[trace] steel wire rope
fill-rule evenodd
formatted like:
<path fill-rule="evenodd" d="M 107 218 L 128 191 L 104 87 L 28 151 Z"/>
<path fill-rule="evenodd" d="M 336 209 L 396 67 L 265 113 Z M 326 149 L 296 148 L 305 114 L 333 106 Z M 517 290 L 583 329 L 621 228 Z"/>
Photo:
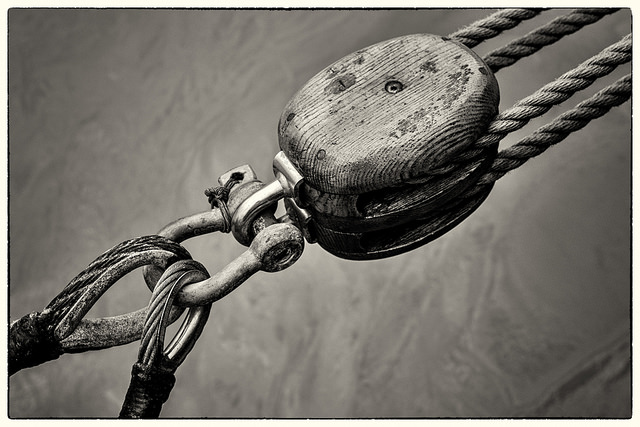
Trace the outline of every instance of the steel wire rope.
<path fill-rule="evenodd" d="M 148 313 L 144 323 L 140 347 L 139 360 L 144 363 L 151 363 L 159 357 L 159 351 L 162 351 L 164 339 L 164 329 L 168 323 L 169 311 L 174 300 L 181 288 L 187 284 L 206 280 L 210 277 L 204 266 L 196 261 L 190 260 L 188 261 L 181 261 L 169 267 L 158 282 L 152 293 L 152 297 L 148 306 Z M 195 277 L 193 272 L 197 273 Z"/>
<path fill-rule="evenodd" d="M 43 310 L 43 315 L 49 316 L 53 322 L 58 322 L 67 315 L 72 306 L 71 302 L 75 303 L 81 295 L 85 295 L 101 276 L 107 279 L 113 276 L 122 275 L 123 269 L 114 267 L 133 258 L 137 258 L 143 253 L 156 250 L 167 251 L 175 254 L 176 259 L 191 259 L 190 254 L 184 247 L 170 240 L 154 235 L 127 240 L 117 245 L 102 254 L 92 262 L 81 272 L 75 277 L 68 284 Z"/>
<path fill-rule="evenodd" d="M 58 358 L 61 354 L 74 351 L 62 345 L 63 340 L 72 334 L 84 316 L 109 287 L 126 274 L 134 269 L 144 265 L 153 264 L 163 269 L 179 260 L 192 258 L 184 247 L 163 237 L 154 235 L 130 239 L 115 246 L 101 255 L 71 281 L 46 307 L 42 312 L 33 312 L 11 323 L 9 330 L 9 353 L 8 358 L 10 375 L 22 369 L 34 366 Z M 173 310 L 172 319 L 176 319 L 183 309 L 177 308 Z M 126 338 L 136 337 L 136 333 L 129 331 Z M 133 315 L 133 320 L 140 317 Z"/>
<path fill-rule="evenodd" d="M 172 305 L 181 288 L 187 284 L 205 280 L 210 276 L 203 265 L 193 260 L 177 261 L 167 268 L 153 290 L 145 321 L 137 359 L 131 370 L 131 380 L 118 418 L 157 418 L 175 383 L 175 372 L 191 350 L 206 324 L 212 304 L 189 308 L 187 316 L 173 340 L 163 352 L 165 336 Z"/>

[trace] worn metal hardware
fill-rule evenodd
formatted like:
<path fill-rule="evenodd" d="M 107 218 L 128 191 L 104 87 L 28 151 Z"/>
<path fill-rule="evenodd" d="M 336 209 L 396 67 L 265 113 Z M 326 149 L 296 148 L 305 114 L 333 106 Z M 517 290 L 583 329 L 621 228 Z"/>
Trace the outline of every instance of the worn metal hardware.
<path fill-rule="evenodd" d="M 186 285 L 181 290 L 173 304 L 180 306 L 188 306 L 208 304 L 226 295 L 258 271 L 274 272 L 290 267 L 303 253 L 305 236 L 311 239 L 307 231 L 310 215 L 303 209 L 298 207 L 293 200 L 303 180 L 292 166 L 287 164 L 286 156 L 275 156 L 274 169 L 277 179 L 266 185 L 258 180 L 254 170 L 248 165 L 237 166 L 221 175 L 218 181 L 223 187 L 231 178 L 239 182 L 230 190 L 227 206 L 232 216 L 232 232 L 238 241 L 250 247 L 245 252 L 209 279 Z M 219 208 L 210 210 L 179 219 L 162 228 L 157 234 L 179 243 L 196 236 L 225 229 L 225 220 Z M 163 269 L 153 266 L 146 266 L 144 270 L 144 279 L 151 290 L 163 273 Z M 288 215 L 278 219 L 274 216 L 277 201 L 285 196 Z"/>
<path fill-rule="evenodd" d="M 486 63 L 471 49 L 453 40 L 430 34 L 415 34 L 388 40 L 365 48 L 344 57 L 315 75 L 292 97 L 281 114 L 278 130 L 280 148 L 305 179 L 298 198 L 313 219 L 309 226 L 320 245 L 333 254 L 350 259 L 373 259 L 400 253 L 430 241 L 472 211 L 466 207 L 456 220 L 437 221 L 443 228 L 416 226 L 414 232 L 407 225 L 435 215 L 471 188 L 493 163 L 498 145 L 476 147 L 475 143 L 498 112 L 499 96 L 498 82 Z"/>
<path fill-rule="evenodd" d="M 252 227 L 258 214 L 275 205 L 281 199 L 287 199 L 290 206 L 294 206 L 293 211 L 297 215 L 280 221 L 292 220 L 302 231 L 304 228 L 304 234 L 310 241 L 314 239 L 307 227 L 310 214 L 302 206 L 304 205 L 300 197 L 301 189 L 304 184 L 304 178 L 283 152 L 279 152 L 274 158 L 273 165 L 275 180 L 249 195 L 235 210 L 232 216 L 232 222 L 231 231 L 237 241 L 246 246 L 250 244 L 253 238 Z M 219 180 L 219 184 L 223 185 L 235 174 L 251 168 L 247 165 L 243 165 L 225 173 Z M 238 190 L 234 188 L 231 193 Z"/>
<path fill-rule="evenodd" d="M 188 308 L 186 316 L 173 338 L 166 346 L 163 351 L 165 365 L 176 368 L 182 364 L 200 336 L 207 322 L 211 308 L 211 304 L 205 304 Z M 179 280 L 184 283 L 193 283 L 199 280 L 206 280 L 209 275 L 197 270 L 191 270 L 182 274 Z M 166 319 L 169 321 L 162 325 L 159 332 L 164 337 L 165 328 L 172 319 Z M 186 264 L 193 263 L 193 261 L 185 261 L 181 264 Z M 168 268 L 167 272 L 175 265 L 175 264 Z M 162 337 L 160 342 L 165 342 Z"/>
<path fill-rule="evenodd" d="M 296 204 L 302 208 L 305 208 L 304 203 L 301 199 L 301 188 L 304 183 L 304 178 L 282 150 L 275 155 L 273 162 L 273 171 L 277 181 L 281 184 L 285 197 L 292 199 Z"/>
<path fill-rule="evenodd" d="M 184 286 L 173 303 L 180 306 L 188 306 L 209 304 L 227 295 L 254 274 L 259 271 L 276 272 L 287 268 L 297 261 L 304 249 L 304 239 L 301 232 L 296 226 L 289 224 L 273 224 L 259 232 L 255 237 L 247 250 L 208 279 Z"/>

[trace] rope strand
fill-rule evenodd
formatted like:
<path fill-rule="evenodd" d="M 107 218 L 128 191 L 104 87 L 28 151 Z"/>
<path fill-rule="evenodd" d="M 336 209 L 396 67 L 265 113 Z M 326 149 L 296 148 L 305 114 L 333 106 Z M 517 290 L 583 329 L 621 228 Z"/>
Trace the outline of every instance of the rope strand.
<path fill-rule="evenodd" d="M 489 125 L 484 134 L 465 152 L 457 153 L 455 158 L 443 159 L 443 163 L 429 171 L 430 175 L 438 175 L 448 172 L 452 167 L 451 163 L 464 163 L 481 154 L 483 149 L 497 144 L 509 134 L 522 128 L 531 120 L 546 113 L 554 106 L 562 103 L 579 91 L 588 87 L 598 79 L 614 71 L 617 66 L 629 62 L 632 56 L 632 37 L 630 33 L 618 42 L 604 49 L 598 54 L 585 61 L 572 70 L 562 75 L 554 81 L 549 83 L 515 104 L 510 108 L 498 114 Z"/>
<path fill-rule="evenodd" d="M 583 27 L 596 22 L 605 16 L 613 13 L 619 10 L 614 8 L 608 9 L 577 9 L 563 16 L 554 19 L 547 24 L 538 28 L 506 45 L 487 54 L 483 59 L 494 73 L 503 68 L 512 65 L 520 59 L 533 54 L 542 48 L 554 43 L 567 35 L 574 33 Z"/>
<path fill-rule="evenodd" d="M 496 181 L 510 171 L 519 167 L 531 158 L 541 154 L 553 145 L 563 140 L 571 133 L 583 128 L 592 120 L 600 117 L 607 113 L 612 107 L 619 106 L 630 98 L 632 91 L 632 75 L 628 74 L 576 106 L 562 114 L 530 135 L 524 138 L 514 145 L 499 152 L 489 172 L 484 175 L 479 182 L 479 185 L 490 184 Z"/>
<path fill-rule="evenodd" d="M 167 251 L 176 254 L 177 259 L 187 259 L 191 258 L 185 248 L 167 239 L 157 236 L 151 235 L 128 240 L 119 244 L 102 254 L 92 262 L 67 285 L 45 308 L 44 313 L 52 312 L 52 321 L 56 322 L 66 315 L 75 301 L 99 278 L 112 270 L 114 266 L 133 257 L 137 257 L 142 253 L 155 250 Z"/>
<path fill-rule="evenodd" d="M 475 22 L 449 35 L 448 37 L 465 45 L 470 48 L 472 48 L 489 39 L 495 37 L 504 31 L 515 27 L 525 20 L 531 19 L 541 13 L 545 9 L 509 9 L 499 11 L 485 18 Z"/>
<path fill-rule="evenodd" d="M 152 364 L 156 360 L 163 348 L 164 336 L 164 329 L 163 325 L 167 323 L 167 318 L 171 305 L 167 303 L 174 301 L 178 291 L 184 286 L 186 279 L 193 279 L 193 272 L 198 273 L 197 280 L 191 280 L 191 282 L 205 280 L 210 277 L 207 271 L 202 264 L 192 260 L 187 261 L 180 261 L 170 267 L 161 278 L 154 289 L 148 308 L 148 313 L 143 328 L 138 361 L 145 364 Z"/>
<path fill-rule="evenodd" d="M 507 134 L 523 128 L 531 119 L 541 116 L 555 106 L 570 98 L 575 93 L 588 87 L 596 80 L 612 72 L 618 66 L 631 60 L 632 37 L 630 33 L 620 41 L 610 46 L 572 70 L 564 74 L 554 81 L 546 85 L 531 95 L 518 102 L 512 107 L 499 114 L 490 124 L 484 136 L 478 140 L 478 146 L 490 146 L 502 140 Z"/>

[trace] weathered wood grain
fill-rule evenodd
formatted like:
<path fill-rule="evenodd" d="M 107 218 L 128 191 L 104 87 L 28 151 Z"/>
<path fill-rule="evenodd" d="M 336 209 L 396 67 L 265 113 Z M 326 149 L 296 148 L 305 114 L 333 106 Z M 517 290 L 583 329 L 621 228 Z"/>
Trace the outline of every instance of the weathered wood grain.
<path fill-rule="evenodd" d="M 623 105 L 498 182 L 487 199 L 473 215 L 443 237 L 404 255 L 376 261 L 347 262 L 309 244 L 300 260 L 285 272 L 257 275 L 215 305 L 206 329 L 177 375 L 177 383 L 161 415 L 165 417 L 297 418 L 446 417 L 626 417 L 632 414 L 629 367 L 631 267 L 630 248 L 631 104 Z M 284 105 L 317 72 L 343 56 L 376 42 L 411 33 L 447 34 L 490 13 L 482 9 L 260 11 L 248 10 L 81 10 L 9 9 L 9 249 L 8 314 L 11 320 L 42 307 L 99 253 L 126 239 L 155 232 L 173 220 L 209 207 L 202 190 L 215 184 L 220 173 L 240 164 L 251 163 L 260 179 L 272 177 L 272 158 L 278 150 L 276 126 Z M 110 418 L 120 410 L 138 348 L 132 345 L 69 356 L 13 375 L 8 382 L 7 404 L 10 417 Z M 631 13 L 622 11 L 497 74 L 503 106 L 509 106 L 631 31 Z M 90 316 L 110 316 L 144 307 L 151 296 L 139 272 L 127 276 L 97 304 Z M 192 238 L 185 246 L 213 274 L 244 250 L 230 235 Z M 547 11 L 527 28 L 479 46 L 478 53 L 487 52 L 564 11 Z M 518 139 L 510 134 L 505 146 Z"/>
<path fill-rule="evenodd" d="M 319 191 L 336 194 L 353 194 L 399 186 L 412 182 L 424 180 L 430 171 L 448 162 L 453 156 L 473 143 L 497 111 L 499 97 L 497 81 L 478 56 L 462 45 L 438 36 L 426 34 L 415 34 L 388 40 L 350 54 L 321 71 L 296 93 L 284 109 L 279 124 L 279 146 L 299 168 L 310 185 Z"/>
<path fill-rule="evenodd" d="M 399 188 L 371 192 L 356 196 L 333 195 L 324 198 L 327 202 L 342 203 L 346 200 L 354 201 L 357 215 L 336 215 L 332 212 L 323 212 L 313 211 L 313 229 L 319 244 L 328 251 L 337 256 L 348 259 L 377 259 L 400 254 L 430 242 L 446 233 L 470 215 L 477 209 L 486 198 L 491 190 L 492 186 L 485 187 L 475 197 L 468 197 L 465 192 L 473 189 L 479 177 L 490 167 L 497 150 L 495 146 L 479 150 L 479 154 L 465 163 L 457 164 L 455 168 L 442 176 L 434 176 L 428 181 L 419 185 L 409 185 Z"/>
<path fill-rule="evenodd" d="M 466 163 L 452 164 L 453 168 L 443 175 L 432 175 L 419 184 L 407 184 L 403 186 L 377 190 L 355 195 L 345 195 L 320 192 L 309 186 L 305 187 L 306 199 L 309 207 L 313 212 L 314 219 L 321 224 L 335 229 L 349 231 L 366 231 L 383 228 L 396 221 L 399 216 L 420 216 L 432 209 L 447 202 L 475 182 L 488 167 L 495 156 L 496 148 L 486 150 L 480 155 Z"/>
<path fill-rule="evenodd" d="M 399 218 L 396 223 L 384 229 L 361 231 L 340 231 L 317 224 L 314 229 L 317 235 L 318 244 L 331 253 L 342 258 L 356 260 L 373 260 L 402 254 L 434 240 L 452 229 L 459 224 L 478 208 L 488 196 L 492 187 L 488 187 L 473 197 L 460 200 L 445 209 L 434 209 L 430 214 L 423 217 L 408 216 L 404 218 Z"/>
<path fill-rule="evenodd" d="M 461 164 L 443 176 L 435 171 L 452 165 L 457 154 L 471 147 L 497 111 L 499 99 L 498 83 L 492 73 L 475 53 L 459 44 L 442 37 L 426 34 L 414 34 L 378 43 L 350 54 L 321 71 L 301 88 L 285 107 L 279 123 L 279 145 L 305 176 L 306 184 L 303 198 L 312 212 L 321 245 L 333 253 L 360 259 L 399 252 L 399 248 L 409 248 L 419 241 L 430 240 L 415 233 L 402 233 L 397 245 L 384 245 L 386 249 L 368 255 L 357 241 L 363 232 L 371 236 L 375 230 L 397 229 L 400 225 L 414 220 L 443 205 L 469 187 L 493 160 L 494 146 L 473 162 Z"/>

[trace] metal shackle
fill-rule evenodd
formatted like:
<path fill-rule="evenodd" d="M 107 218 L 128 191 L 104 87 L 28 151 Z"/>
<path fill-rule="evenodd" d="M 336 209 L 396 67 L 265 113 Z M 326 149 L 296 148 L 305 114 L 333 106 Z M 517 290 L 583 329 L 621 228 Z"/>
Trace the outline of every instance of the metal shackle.
<path fill-rule="evenodd" d="M 200 282 L 185 285 L 176 298 L 175 304 L 185 306 L 202 305 L 211 303 L 227 295 L 254 274 L 259 271 L 274 272 L 280 271 L 292 265 L 302 255 L 304 248 L 304 239 L 300 230 L 295 225 L 282 223 L 271 225 L 258 233 L 248 249 L 221 270 L 208 279 Z"/>

